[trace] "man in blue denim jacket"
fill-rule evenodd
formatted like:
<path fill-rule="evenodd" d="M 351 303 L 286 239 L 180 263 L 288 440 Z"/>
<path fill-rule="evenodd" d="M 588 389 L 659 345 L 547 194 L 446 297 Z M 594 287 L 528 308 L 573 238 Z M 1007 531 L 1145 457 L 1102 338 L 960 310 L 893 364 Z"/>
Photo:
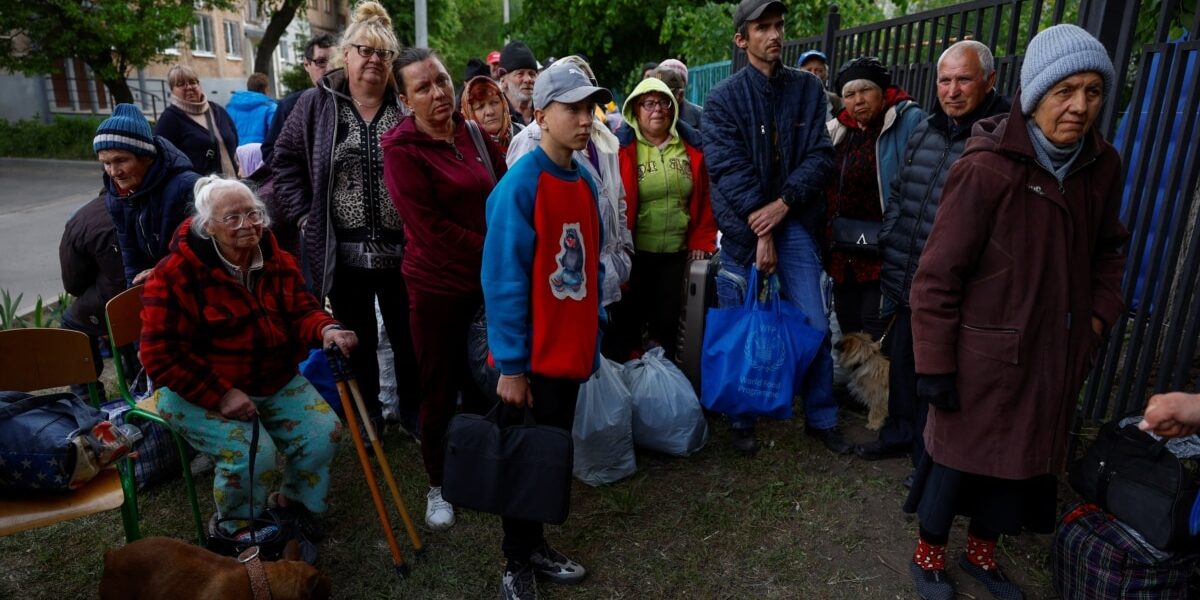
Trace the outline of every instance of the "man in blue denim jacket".
<path fill-rule="evenodd" d="M 742 304 L 750 267 L 765 273 L 778 273 L 783 297 L 803 310 L 810 325 L 827 334 L 817 356 L 802 379 L 799 391 L 804 400 L 806 433 L 821 440 L 829 450 L 841 455 L 851 451 L 838 426 L 838 409 L 832 393 L 832 361 L 827 312 L 828 294 L 822 283 L 822 262 L 815 236 L 825 217 L 824 187 L 834 161 L 834 151 L 823 121 L 829 104 L 818 77 L 783 65 L 781 61 L 786 8 L 782 2 L 767 0 L 741 0 L 734 14 L 735 44 L 746 51 L 750 64 L 714 88 L 706 100 L 702 129 L 711 177 L 713 210 L 723 235 L 720 253 L 721 268 L 716 283 L 720 307 Z M 747 415 L 730 415 L 734 450 L 751 455 L 759 448 L 754 435 L 755 417 Z"/>

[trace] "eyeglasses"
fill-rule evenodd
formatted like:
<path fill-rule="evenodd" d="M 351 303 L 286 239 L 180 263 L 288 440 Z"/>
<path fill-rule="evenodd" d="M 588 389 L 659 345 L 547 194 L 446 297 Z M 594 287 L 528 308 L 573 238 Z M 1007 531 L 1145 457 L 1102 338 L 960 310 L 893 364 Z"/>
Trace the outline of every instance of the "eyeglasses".
<path fill-rule="evenodd" d="M 385 49 L 379 49 L 369 46 L 354 44 L 349 44 L 356 49 L 359 56 L 368 59 L 374 55 L 379 57 L 381 61 L 388 62 L 396 55 L 396 51 Z"/>
<path fill-rule="evenodd" d="M 316 59 L 306 59 L 311 64 L 320 67 L 326 67 L 329 62 L 329 58 L 318 58 Z"/>
<path fill-rule="evenodd" d="M 174 87 L 183 88 L 194 86 L 199 86 L 198 80 L 193 79 L 191 80 L 177 82 Z"/>
<path fill-rule="evenodd" d="M 652 99 L 647 99 L 639 102 L 639 106 L 644 110 L 651 112 L 658 110 L 665 112 L 670 112 L 673 107 L 671 101 Z"/>
<path fill-rule="evenodd" d="M 256 209 L 242 214 L 230 214 L 223 217 L 220 220 L 224 225 L 233 229 L 238 229 L 244 226 L 245 222 L 249 222 L 252 225 L 261 225 L 264 221 L 264 213 L 260 210 Z"/>

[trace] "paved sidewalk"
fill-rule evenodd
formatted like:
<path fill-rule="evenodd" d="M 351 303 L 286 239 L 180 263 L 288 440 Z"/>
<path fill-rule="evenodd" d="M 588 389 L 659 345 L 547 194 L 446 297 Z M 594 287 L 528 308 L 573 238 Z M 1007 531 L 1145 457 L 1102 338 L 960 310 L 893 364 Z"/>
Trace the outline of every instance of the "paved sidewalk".
<path fill-rule="evenodd" d="M 47 302 L 53 301 L 62 290 L 58 250 L 65 223 L 78 208 L 96 195 L 102 187 L 102 171 L 98 162 L 0 158 L 0 289 L 7 289 L 13 296 L 24 294 L 20 312 L 31 310 L 39 294 Z"/>

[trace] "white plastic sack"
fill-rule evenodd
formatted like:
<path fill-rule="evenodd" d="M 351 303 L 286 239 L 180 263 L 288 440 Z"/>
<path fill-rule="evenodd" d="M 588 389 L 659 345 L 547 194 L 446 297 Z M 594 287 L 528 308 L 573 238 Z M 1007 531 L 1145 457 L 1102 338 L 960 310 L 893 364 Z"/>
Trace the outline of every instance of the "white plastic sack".
<path fill-rule="evenodd" d="M 399 409 L 399 402 L 393 353 L 383 320 L 378 300 L 376 300 L 375 305 L 376 320 L 378 331 L 377 360 L 379 365 L 380 381 L 379 399 L 382 406 L 382 412 L 385 419 L 396 421 L 400 420 Z"/>
<path fill-rule="evenodd" d="M 621 365 L 602 357 L 600 366 L 596 373 L 580 387 L 573 426 L 574 452 L 573 475 L 593 487 L 618 481 L 636 472 L 636 461 L 632 429 L 633 410 L 631 394 L 620 375 Z"/>
<path fill-rule="evenodd" d="M 708 441 L 709 433 L 699 400 L 690 382 L 678 367 L 666 358 L 662 348 L 654 348 L 640 358 L 626 362 L 621 373 L 632 395 L 633 413 L 633 439 L 637 446 L 676 456 L 687 456 L 702 448 Z"/>

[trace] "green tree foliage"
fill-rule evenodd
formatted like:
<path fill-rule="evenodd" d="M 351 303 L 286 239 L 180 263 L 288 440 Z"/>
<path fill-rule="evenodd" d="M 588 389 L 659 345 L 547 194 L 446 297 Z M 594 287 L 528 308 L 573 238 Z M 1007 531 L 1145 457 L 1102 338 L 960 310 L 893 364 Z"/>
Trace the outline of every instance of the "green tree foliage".
<path fill-rule="evenodd" d="M 282 72 L 280 76 L 281 83 L 287 94 L 312 87 L 314 86 L 307 72 L 304 68 L 303 63 L 296 63 Z M 280 96 L 284 95 L 281 92 Z"/>
<path fill-rule="evenodd" d="M 503 44 L 502 8 L 499 0 L 428 0 L 427 5 L 427 23 L 429 38 L 429 46 L 437 51 L 455 83 L 460 87 L 462 75 L 468 59 L 472 57 L 485 58 L 488 52 L 500 49 Z M 414 0 L 380 0 L 391 15 L 396 35 L 403 46 L 412 46 L 415 38 Z"/>
<path fill-rule="evenodd" d="M 116 102 L 133 102 L 133 95 L 125 80 L 131 69 L 143 67 L 160 58 L 161 50 L 177 45 L 194 19 L 196 4 L 175 0 L 0 0 L 0 31 L 8 32 L 0 38 L 0 67 L 32 75 L 56 71 L 55 59 L 74 57 L 84 62 L 105 85 Z M 204 6 L 231 7 L 232 0 L 209 0 Z"/>

